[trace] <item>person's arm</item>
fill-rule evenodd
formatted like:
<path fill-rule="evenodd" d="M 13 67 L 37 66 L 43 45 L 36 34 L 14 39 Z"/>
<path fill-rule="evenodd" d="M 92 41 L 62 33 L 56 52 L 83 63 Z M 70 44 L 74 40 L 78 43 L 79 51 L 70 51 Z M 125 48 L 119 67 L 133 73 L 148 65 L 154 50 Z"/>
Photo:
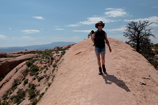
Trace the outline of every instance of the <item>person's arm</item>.
<path fill-rule="evenodd" d="M 112 50 L 109 43 L 106 32 L 105 31 L 105 36 L 106 44 L 108 45 L 110 53 L 111 51 L 112 53 Z"/>
<path fill-rule="evenodd" d="M 90 32 L 92 42 L 94 43 L 95 36 L 95 32 L 92 37 L 92 33 Z"/>

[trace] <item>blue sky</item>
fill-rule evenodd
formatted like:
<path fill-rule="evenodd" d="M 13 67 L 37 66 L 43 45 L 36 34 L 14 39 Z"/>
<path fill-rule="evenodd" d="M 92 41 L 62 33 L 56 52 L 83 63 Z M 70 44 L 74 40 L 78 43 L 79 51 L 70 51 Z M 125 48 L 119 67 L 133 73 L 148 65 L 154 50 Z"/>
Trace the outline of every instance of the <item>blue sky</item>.
<path fill-rule="evenodd" d="M 95 27 L 95 23 L 101 20 L 105 23 L 104 29 L 107 33 L 107 36 L 122 41 L 128 41 L 128 39 L 123 36 L 124 29 L 127 24 L 132 21 L 140 21 L 138 20 L 154 22 L 150 27 L 147 27 L 152 29 L 152 33 L 156 35 L 156 39 L 152 38 L 151 39 L 153 43 L 158 43 L 158 0 L 0 0 L 0 47 L 24 46 L 46 44 L 59 41 L 79 42 L 87 38 L 88 33 L 92 30 L 97 30 Z"/>

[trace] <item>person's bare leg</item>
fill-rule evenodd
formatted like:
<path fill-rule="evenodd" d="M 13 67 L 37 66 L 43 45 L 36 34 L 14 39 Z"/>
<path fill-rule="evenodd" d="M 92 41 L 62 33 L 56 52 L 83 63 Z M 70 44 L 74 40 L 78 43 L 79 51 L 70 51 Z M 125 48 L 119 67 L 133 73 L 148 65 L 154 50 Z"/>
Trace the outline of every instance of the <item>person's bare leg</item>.
<path fill-rule="evenodd" d="M 101 53 L 102 64 L 102 68 L 104 73 L 107 74 L 106 72 L 105 63 L 105 53 Z"/>
<path fill-rule="evenodd" d="M 98 63 L 99 69 L 99 75 L 102 75 L 102 71 L 100 59 L 100 54 L 96 54 Z"/>
<path fill-rule="evenodd" d="M 100 56 L 100 54 L 96 54 L 97 58 L 98 66 L 101 67 Z"/>
<path fill-rule="evenodd" d="M 105 65 L 105 53 L 101 53 L 102 65 Z"/>

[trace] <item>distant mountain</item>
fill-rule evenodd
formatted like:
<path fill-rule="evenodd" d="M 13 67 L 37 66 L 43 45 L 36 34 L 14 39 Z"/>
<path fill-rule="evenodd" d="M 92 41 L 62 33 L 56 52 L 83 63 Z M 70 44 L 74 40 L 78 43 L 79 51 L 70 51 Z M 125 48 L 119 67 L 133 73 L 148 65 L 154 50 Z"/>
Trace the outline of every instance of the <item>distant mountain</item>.
<path fill-rule="evenodd" d="M 11 52 L 23 51 L 27 49 L 28 50 L 41 50 L 48 49 L 48 48 L 52 49 L 56 46 L 61 46 L 59 47 L 71 44 L 74 44 L 76 42 L 52 42 L 54 43 L 39 45 L 26 46 L 22 47 L 0 47 L 0 52 L 10 53 Z"/>

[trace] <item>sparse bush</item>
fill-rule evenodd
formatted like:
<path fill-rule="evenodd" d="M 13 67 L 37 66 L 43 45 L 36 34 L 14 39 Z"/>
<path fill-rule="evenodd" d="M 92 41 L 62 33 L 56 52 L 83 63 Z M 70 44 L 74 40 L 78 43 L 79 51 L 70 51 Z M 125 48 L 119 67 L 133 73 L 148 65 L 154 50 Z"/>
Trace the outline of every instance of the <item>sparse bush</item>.
<path fill-rule="evenodd" d="M 34 65 L 32 65 L 32 67 L 30 69 L 30 74 L 31 76 L 35 75 L 38 70 L 39 70 L 38 66 Z"/>
<path fill-rule="evenodd" d="M 33 63 L 32 61 L 27 61 L 26 64 L 29 68 Z"/>
<path fill-rule="evenodd" d="M 66 50 L 62 51 L 62 55 L 63 55 L 67 52 L 65 51 Z"/>
<path fill-rule="evenodd" d="M 52 83 L 48 83 L 48 88 L 51 84 Z"/>
<path fill-rule="evenodd" d="M 39 70 L 38 66 L 34 65 L 32 65 L 32 67 L 30 69 L 31 72 L 37 72 Z"/>
<path fill-rule="evenodd" d="M 46 71 L 43 72 L 46 73 Z"/>
<path fill-rule="evenodd" d="M 35 89 L 36 85 L 35 87 L 35 84 L 29 83 L 29 88 L 31 89 Z"/>
<path fill-rule="evenodd" d="M 158 66 L 158 61 L 156 60 L 155 59 L 152 63 L 152 64 L 156 69 Z"/>
<path fill-rule="evenodd" d="M 44 90 L 47 91 L 49 89 L 47 88 Z"/>
<path fill-rule="evenodd" d="M 14 89 L 19 85 L 16 83 L 14 83 L 12 87 L 12 89 Z"/>
<path fill-rule="evenodd" d="M 56 67 L 58 66 L 55 64 L 53 64 L 54 69 Z"/>
<path fill-rule="evenodd" d="M 154 52 L 156 53 L 154 54 L 158 54 L 158 48 L 156 48 Z"/>
<path fill-rule="evenodd" d="M 35 97 L 39 94 L 40 91 L 38 91 L 35 89 L 29 89 L 28 92 L 29 96 L 29 100 L 33 99 Z"/>
<path fill-rule="evenodd" d="M 19 89 L 17 93 L 17 95 L 11 97 L 10 99 L 15 103 L 20 104 L 24 98 L 26 94 L 25 95 L 26 92 L 21 89 Z"/>
<path fill-rule="evenodd" d="M 1 102 L 0 101 L 0 105 L 9 105 L 9 102 L 5 101 Z"/>
<path fill-rule="evenodd" d="M 28 83 L 28 79 L 26 79 L 23 84 L 24 85 L 26 85 Z"/>
<path fill-rule="evenodd" d="M 43 76 L 42 76 L 38 78 L 38 82 L 39 82 L 45 77 Z"/>
<path fill-rule="evenodd" d="M 31 105 L 36 105 L 38 102 L 37 98 L 33 98 L 35 99 L 31 100 Z"/>
<path fill-rule="evenodd" d="M 3 100 L 9 99 L 8 98 L 8 94 L 4 94 L 3 96 Z"/>
<path fill-rule="evenodd" d="M 52 82 L 54 79 L 55 75 L 53 75 Z"/>
<path fill-rule="evenodd" d="M 55 69 L 55 67 L 52 71 L 52 75 L 54 73 Z"/>
<path fill-rule="evenodd" d="M 36 95 L 35 90 L 34 89 L 30 89 L 29 91 L 28 89 L 29 99 L 30 99 L 34 98 Z"/>
<path fill-rule="evenodd" d="M 38 101 L 40 101 L 41 97 L 42 98 L 44 94 L 44 92 L 40 94 Z"/>

